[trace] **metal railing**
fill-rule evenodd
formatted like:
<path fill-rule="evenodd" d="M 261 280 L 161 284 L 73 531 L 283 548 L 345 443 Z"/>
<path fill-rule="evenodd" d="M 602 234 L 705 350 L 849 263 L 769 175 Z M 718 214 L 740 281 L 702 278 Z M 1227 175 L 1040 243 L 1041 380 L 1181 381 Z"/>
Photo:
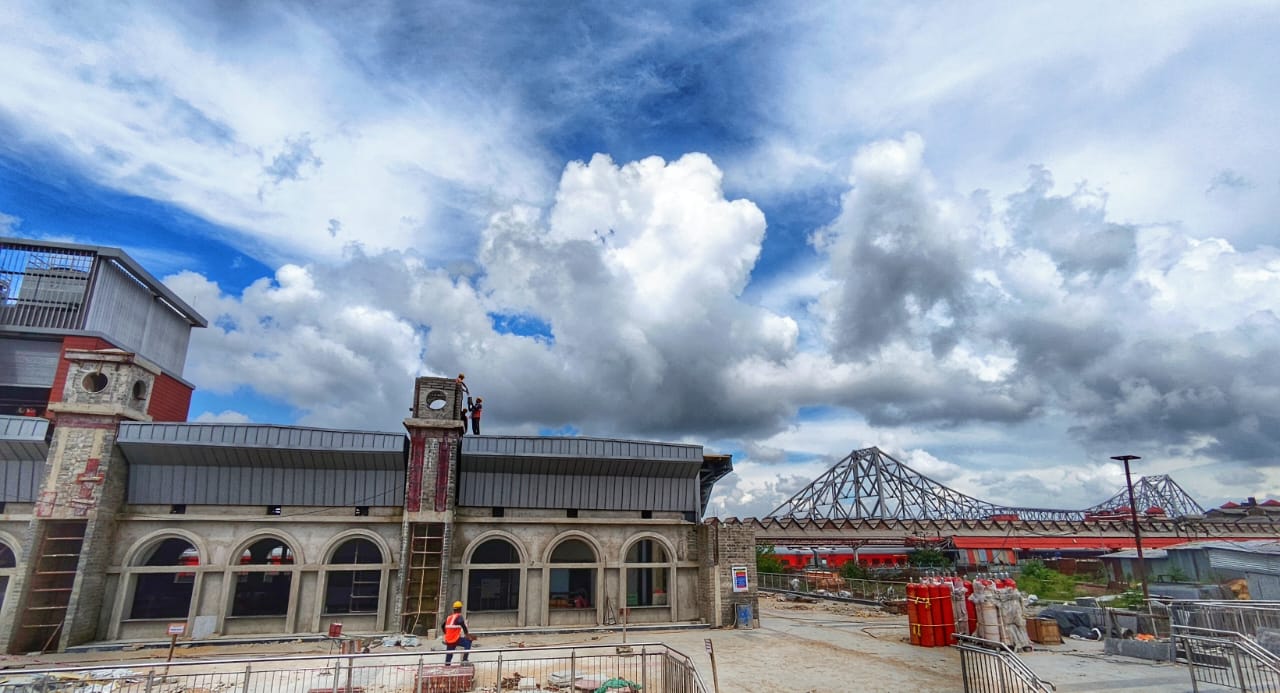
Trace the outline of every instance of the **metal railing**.
<path fill-rule="evenodd" d="M 1242 692 L 1265 691 L 1280 691 L 1280 658 L 1261 647 L 1241 633 L 1224 630 L 1174 625 L 1172 635 L 1174 642 L 1186 659 L 1194 691 L 1199 691 L 1199 683 L 1205 683 L 1228 687 Z"/>
<path fill-rule="evenodd" d="M 758 577 L 758 589 L 769 591 L 776 591 L 802 593 L 812 593 L 825 592 L 828 596 L 877 602 L 887 599 L 905 598 L 907 582 L 844 578 L 836 576 L 814 576 L 801 573 L 790 574 L 760 573 Z"/>
<path fill-rule="evenodd" d="M 0 693 L 77 693 L 109 691 L 113 693 L 174 693 L 200 691 L 215 693 L 364 693 L 376 691 L 410 691 L 414 693 L 452 693 L 456 691 L 515 691 L 522 682 L 550 690 L 593 690 L 610 684 L 651 693 L 708 693 L 691 659 L 661 643 L 628 644 L 471 650 L 468 662 L 460 662 L 464 651 L 454 651 L 452 665 L 445 665 L 445 651 L 248 658 L 173 662 L 127 662 L 105 666 L 8 670 L 0 680 Z"/>
<path fill-rule="evenodd" d="M 1152 613 L 1165 612 L 1172 626 L 1185 626 L 1235 632 L 1256 638 L 1260 629 L 1280 629 L 1280 602 L 1269 601 L 1151 600 Z"/>
<path fill-rule="evenodd" d="M 963 692 L 968 693 L 1047 693 L 1057 689 L 1052 683 L 1041 679 L 1022 661 L 1012 649 L 1000 642 L 967 635 L 957 635 L 957 648 L 960 652 L 963 683 Z"/>

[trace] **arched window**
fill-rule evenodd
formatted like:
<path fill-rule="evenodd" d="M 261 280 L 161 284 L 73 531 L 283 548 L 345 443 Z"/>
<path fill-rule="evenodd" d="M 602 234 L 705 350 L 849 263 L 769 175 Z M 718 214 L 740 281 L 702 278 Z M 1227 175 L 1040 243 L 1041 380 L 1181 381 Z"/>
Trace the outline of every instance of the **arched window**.
<path fill-rule="evenodd" d="M 16 559 L 14 551 L 6 544 L 0 541 L 0 609 L 2 609 L 7 592 L 10 577 L 16 570 Z"/>
<path fill-rule="evenodd" d="M 642 539 L 630 545 L 625 560 L 626 566 L 627 606 L 667 606 L 668 597 L 670 573 L 668 552 L 660 543 L 652 539 Z"/>
<path fill-rule="evenodd" d="M 327 570 L 325 597 L 323 613 L 327 615 L 364 613 L 376 613 L 378 609 L 382 571 L 378 569 L 335 569 Z M 367 538 L 356 537 L 345 541 L 334 550 L 329 560 L 330 566 L 352 567 L 361 565 L 380 564 L 384 561 L 382 552 L 374 542 Z"/>
<path fill-rule="evenodd" d="M 277 538 L 264 538 L 252 544 L 242 552 L 239 563 L 242 570 L 237 573 L 237 581 L 231 612 L 231 616 L 287 616 L 293 571 L 282 569 L 294 564 L 294 554 L 291 548 Z"/>
<path fill-rule="evenodd" d="M 194 567 L 199 565 L 200 558 L 194 546 L 187 539 L 169 537 L 154 542 L 144 550 L 138 553 L 133 562 L 134 586 L 133 598 L 129 614 L 129 619 L 185 619 L 189 613 L 195 579 Z"/>
<path fill-rule="evenodd" d="M 582 539 L 569 538 L 557 545 L 551 554 L 550 561 L 554 566 L 550 569 L 549 604 L 551 609 L 593 608 L 596 603 L 596 588 L 598 568 L 598 560 L 594 549 Z"/>
<path fill-rule="evenodd" d="M 496 611 L 513 611 L 519 609 L 520 581 L 520 556 L 515 546 L 505 539 L 491 538 L 481 543 L 471 555 L 467 594 L 467 612 Z"/>

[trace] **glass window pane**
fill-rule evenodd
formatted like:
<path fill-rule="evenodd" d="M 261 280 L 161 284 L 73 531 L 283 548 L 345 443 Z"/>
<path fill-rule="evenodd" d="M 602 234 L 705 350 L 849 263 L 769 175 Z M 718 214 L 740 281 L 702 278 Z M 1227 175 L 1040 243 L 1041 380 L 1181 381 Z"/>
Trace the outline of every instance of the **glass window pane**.
<path fill-rule="evenodd" d="M 383 562 L 381 551 L 374 542 L 366 538 L 353 538 L 342 543 L 334 552 L 329 562 L 333 564 L 375 564 Z"/>
<path fill-rule="evenodd" d="M 568 539 L 557 546 L 552 553 L 551 562 L 556 563 L 591 563 L 597 560 L 593 549 L 584 541 L 577 539 Z"/>
<path fill-rule="evenodd" d="M 629 548 L 626 559 L 626 563 L 664 563 L 668 561 L 667 555 L 663 546 L 656 541 L 649 539 L 643 539 L 635 543 Z"/>
<path fill-rule="evenodd" d="M 471 562 L 477 564 L 487 564 L 520 563 L 519 555 L 515 547 L 507 540 L 496 538 L 487 540 L 478 546 L 472 555 Z"/>
<path fill-rule="evenodd" d="M 596 568 L 559 568 L 550 570 L 549 606 L 553 609 L 590 608 L 595 607 L 595 596 Z"/>
<path fill-rule="evenodd" d="M 188 615 L 194 584 L 193 579 L 179 579 L 178 574 L 170 573 L 148 573 L 136 575 L 134 595 L 129 618 L 136 619 L 169 618 L 185 619 Z"/>
<path fill-rule="evenodd" d="M 379 571 L 332 571 L 327 573 L 324 614 L 342 614 L 377 613 L 381 576 Z"/>
<path fill-rule="evenodd" d="M 147 551 L 140 553 L 135 565 L 150 566 L 162 566 L 195 565 L 199 564 L 198 555 L 190 542 L 179 538 L 167 538 L 155 544 Z"/>
<path fill-rule="evenodd" d="M 0 569 L 16 567 L 16 559 L 13 550 L 7 545 L 3 543 L 0 543 Z"/>
<path fill-rule="evenodd" d="M 470 571 L 467 602 L 467 612 L 517 610 L 519 605 L 520 569 L 474 569 Z"/>
<path fill-rule="evenodd" d="M 627 568 L 627 606 L 667 606 L 668 582 L 669 571 L 665 568 Z"/>

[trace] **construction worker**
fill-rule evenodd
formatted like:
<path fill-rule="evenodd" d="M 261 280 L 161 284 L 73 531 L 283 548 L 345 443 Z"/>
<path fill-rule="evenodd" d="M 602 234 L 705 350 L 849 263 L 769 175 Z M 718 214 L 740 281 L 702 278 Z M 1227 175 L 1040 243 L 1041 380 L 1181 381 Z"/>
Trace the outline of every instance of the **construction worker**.
<path fill-rule="evenodd" d="M 454 649 L 461 647 L 465 650 L 462 656 L 461 662 L 467 662 L 470 650 L 475 641 L 471 639 L 468 627 L 462 614 L 463 603 L 456 600 L 453 604 L 453 613 L 446 617 L 443 628 L 443 637 L 448 653 L 445 659 L 445 666 L 451 665 Z"/>
<path fill-rule="evenodd" d="M 465 374 L 459 373 L 456 379 L 456 386 L 461 390 L 464 395 L 470 395 L 469 390 L 465 382 Z"/>
<path fill-rule="evenodd" d="M 470 408 L 470 412 L 472 431 L 473 435 L 480 435 L 480 422 L 483 406 L 483 399 L 477 396 Z"/>

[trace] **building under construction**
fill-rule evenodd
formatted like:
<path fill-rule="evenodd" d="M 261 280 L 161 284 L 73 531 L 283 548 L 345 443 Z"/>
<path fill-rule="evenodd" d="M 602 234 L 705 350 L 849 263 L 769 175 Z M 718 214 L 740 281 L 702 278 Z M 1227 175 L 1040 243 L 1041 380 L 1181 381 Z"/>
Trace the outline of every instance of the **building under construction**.
<path fill-rule="evenodd" d="M 713 484 L 732 469 L 729 456 L 708 454 L 698 445 L 585 438 L 462 436 L 462 395 L 452 378 L 417 378 L 404 432 L 367 432 L 250 424 L 185 423 L 192 386 L 181 378 L 190 331 L 207 322 L 119 249 L 0 238 L 0 489 L 0 647 L 12 653 L 61 649 L 90 641 L 161 638 L 176 621 L 193 637 L 318 633 L 340 620 L 348 632 L 433 632 L 453 600 L 462 600 L 473 629 L 591 626 L 622 622 L 723 624 L 753 592 L 733 591 L 732 567 L 746 567 L 755 579 L 753 530 L 702 523 Z"/>

